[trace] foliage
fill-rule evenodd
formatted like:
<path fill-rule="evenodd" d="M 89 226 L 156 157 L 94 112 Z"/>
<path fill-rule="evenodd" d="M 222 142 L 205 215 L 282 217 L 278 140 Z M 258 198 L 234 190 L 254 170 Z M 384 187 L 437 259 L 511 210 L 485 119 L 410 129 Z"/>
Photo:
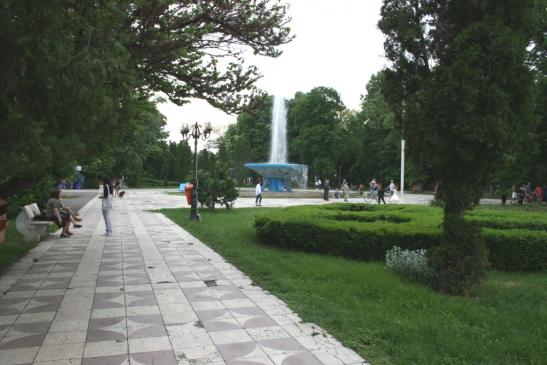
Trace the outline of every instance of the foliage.
<path fill-rule="evenodd" d="M 547 273 L 515 273 L 489 272 L 485 281 L 478 289 L 474 298 L 466 298 L 442 295 L 422 286 L 401 279 L 385 268 L 384 263 L 372 263 L 286 250 L 260 244 L 253 226 L 255 215 L 265 212 L 272 213 L 282 209 L 272 208 L 251 208 L 217 212 L 201 211 L 207 224 L 187 221 L 188 210 L 180 209 L 161 210 L 164 214 L 221 255 L 249 277 L 253 284 L 261 287 L 282 300 L 305 322 L 318 324 L 345 345 L 351 347 L 372 364 L 384 365 L 391 364 L 541 364 L 547 355 L 543 340 L 547 335 L 547 305 Z"/>
<path fill-rule="evenodd" d="M 427 255 L 427 251 L 423 249 L 417 250 L 404 250 L 397 246 L 394 246 L 393 248 L 387 251 L 385 256 L 386 266 L 403 277 L 428 285 L 432 284 L 434 280 L 434 272 L 428 263 Z"/>
<path fill-rule="evenodd" d="M 266 162 L 268 159 L 271 141 L 271 118 L 273 99 L 271 96 L 261 96 L 254 99 L 246 106 L 245 111 L 238 115 L 237 122 L 229 126 L 225 134 L 217 141 L 219 152 L 219 157 L 223 162 L 227 163 L 232 167 L 231 176 L 241 181 L 249 175 L 249 171 L 243 165 L 249 162 Z"/>
<path fill-rule="evenodd" d="M 153 1 L 52 2 L 40 2 L 7 0 L 0 3 L 0 31 L 2 42 L 0 80 L 3 87 L 0 97 L 0 144 L 4 153 L 0 164 L 2 190 L 10 194 L 25 190 L 41 177 L 65 168 L 75 162 L 84 165 L 97 159 L 110 160 L 103 154 L 113 154 L 117 157 L 112 168 L 117 173 L 139 174 L 142 170 L 150 133 L 161 121 L 159 115 L 147 102 L 154 92 L 162 92 L 180 106 L 194 96 L 226 111 L 238 111 L 259 75 L 256 67 L 244 65 L 242 54 L 249 49 L 258 54 L 274 57 L 281 54 L 277 47 L 291 40 L 286 6 L 277 0 L 196 1 L 184 2 L 175 0 Z"/>
<path fill-rule="evenodd" d="M 331 88 L 323 87 L 317 87 L 306 93 L 296 93 L 294 99 L 289 102 L 289 107 L 287 116 L 289 149 L 289 158 L 292 162 L 308 164 L 308 176 L 329 177 L 336 173 L 338 164 L 340 160 L 343 143 L 343 136 L 341 128 L 341 116 L 344 106 L 337 91 Z"/>
<path fill-rule="evenodd" d="M 21 210 L 23 206 L 28 205 L 36 202 L 40 207 L 45 209 L 46 204 L 49 198 L 54 185 L 54 180 L 50 177 L 45 177 L 22 193 L 8 196 L 7 201 L 8 213 L 8 217 L 15 218 Z"/>
<path fill-rule="evenodd" d="M 360 204 L 335 204 L 326 206 L 308 206 L 292 207 L 270 213 L 257 216 L 255 222 L 258 237 L 266 244 L 305 251 L 333 255 L 337 255 L 359 260 L 376 261 L 383 260 L 387 251 L 396 243 L 403 249 L 410 250 L 425 249 L 434 251 L 442 247 L 442 210 L 434 207 L 397 205 L 383 206 Z M 479 226 L 486 226 L 484 217 L 491 215 L 498 229 L 485 228 L 481 230 L 490 253 L 489 257 L 484 251 L 483 256 L 489 258 L 492 267 L 501 270 L 532 271 L 545 270 L 547 266 L 547 233 L 533 228 L 547 223 L 545 217 L 513 210 L 506 212 L 488 209 L 481 209 L 480 218 L 475 220 L 475 215 L 469 215 L 464 223 L 455 228 L 462 244 L 455 249 L 471 250 L 468 236 L 475 237 Z M 432 254 L 431 265 L 438 273 L 444 271 L 439 266 L 436 256 Z M 465 261 L 457 264 L 462 266 L 475 264 L 486 265 L 488 262 Z M 466 275 L 466 271 L 453 270 L 446 273 L 452 275 Z M 517 230 L 513 224 L 503 225 L 511 218 L 521 226 Z M 459 251 L 450 257 L 455 260 L 461 257 Z"/>
<path fill-rule="evenodd" d="M 372 76 L 366 86 L 366 95 L 362 101 L 362 109 L 360 113 L 360 119 L 364 125 L 363 132 L 359 135 L 360 139 L 360 143 L 357 149 L 359 157 L 358 163 L 354 168 L 358 169 L 362 174 L 367 173 L 366 179 L 360 181 L 370 181 L 374 178 L 380 181 L 385 182 L 399 174 L 400 154 L 400 137 L 399 132 L 395 127 L 395 115 L 389 109 L 380 89 L 384 73 L 380 72 Z M 356 129 L 352 127 L 352 132 Z"/>
<path fill-rule="evenodd" d="M 208 171 L 200 171 L 198 182 L 198 200 L 201 206 L 206 206 L 213 210 L 217 204 L 224 205 L 226 209 L 230 209 L 233 203 L 237 198 L 239 194 L 235 183 L 232 178 L 229 177 L 227 167 L 221 163 L 216 163 L 214 167 Z"/>
<path fill-rule="evenodd" d="M 513 145 L 515 132 L 533 127 L 533 91 L 532 74 L 526 63 L 527 49 L 538 22 L 534 0 L 519 1 L 517 5 L 511 0 L 465 1 L 414 1 L 385 0 L 381 12 L 380 28 L 386 36 L 385 47 L 386 56 L 393 66 L 387 71 L 384 86 L 384 95 L 397 115 L 398 124 L 408 142 L 410 155 L 417 166 L 430 171 L 433 177 L 443 182 L 439 197 L 444 201 L 443 248 L 435 251 L 433 259 L 439 272 L 440 288 L 454 294 L 462 293 L 475 284 L 482 275 L 485 259 L 480 237 L 472 235 L 473 229 L 465 232 L 463 213 L 476 203 L 490 175 L 503 156 L 503 150 Z"/>

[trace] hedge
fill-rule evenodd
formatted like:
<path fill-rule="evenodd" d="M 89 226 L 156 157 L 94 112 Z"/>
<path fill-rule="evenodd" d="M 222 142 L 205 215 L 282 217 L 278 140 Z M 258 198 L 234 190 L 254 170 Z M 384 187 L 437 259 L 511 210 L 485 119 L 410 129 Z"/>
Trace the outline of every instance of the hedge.
<path fill-rule="evenodd" d="M 7 197 L 8 215 L 9 218 L 15 218 L 21 210 L 23 206 L 33 203 L 37 203 L 42 208 L 44 208 L 49 198 L 54 185 L 54 180 L 50 177 L 45 177 L 39 181 L 34 185 L 18 195 L 11 195 Z"/>
<path fill-rule="evenodd" d="M 311 252 L 336 255 L 362 260 L 383 260 L 387 251 L 396 245 L 404 249 L 428 249 L 438 245 L 441 234 L 442 211 L 438 208 L 419 206 L 387 206 L 337 204 L 324 206 L 305 206 L 293 207 L 257 216 L 255 220 L 255 227 L 261 241 L 268 244 Z M 486 223 L 482 215 L 480 219 L 470 216 L 468 219 L 484 227 L 482 231 L 490 254 L 489 258 L 492 268 L 509 271 L 535 271 L 544 270 L 547 266 L 547 233 L 539 230 L 519 229 L 494 229 Z M 526 217 L 513 217 L 512 228 L 517 224 L 526 225 Z M 498 226 L 502 228 L 501 222 L 505 217 L 498 221 Z"/>

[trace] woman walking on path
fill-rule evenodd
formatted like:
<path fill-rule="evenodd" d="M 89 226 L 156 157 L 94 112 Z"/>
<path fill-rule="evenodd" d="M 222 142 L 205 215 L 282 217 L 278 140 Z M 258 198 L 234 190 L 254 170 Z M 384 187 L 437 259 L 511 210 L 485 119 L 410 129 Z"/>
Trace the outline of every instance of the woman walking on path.
<path fill-rule="evenodd" d="M 262 198 L 262 187 L 261 182 L 259 179 L 255 188 L 255 194 L 256 198 L 255 203 L 256 206 L 261 206 Z"/>
<path fill-rule="evenodd" d="M 106 236 L 112 236 L 112 226 L 110 218 L 110 212 L 112 209 L 113 192 L 113 188 L 110 179 L 107 177 L 103 177 L 103 189 L 102 194 L 100 197 L 102 200 L 102 212 L 105 223 L 106 229 Z"/>

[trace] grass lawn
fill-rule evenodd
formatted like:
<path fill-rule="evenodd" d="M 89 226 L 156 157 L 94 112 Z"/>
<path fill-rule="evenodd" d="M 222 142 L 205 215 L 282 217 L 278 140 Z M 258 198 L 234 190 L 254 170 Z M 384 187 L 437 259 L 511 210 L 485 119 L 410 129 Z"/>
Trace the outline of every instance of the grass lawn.
<path fill-rule="evenodd" d="M 10 265 L 17 261 L 27 253 L 31 249 L 35 247 L 39 243 L 35 242 L 26 243 L 24 240 L 22 235 L 18 232 L 17 232 L 14 220 L 11 220 L 7 229 L 6 234 L 6 241 L 0 245 L 0 273 L 7 269 Z"/>
<path fill-rule="evenodd" d="M 255 213 L 273 211 L 278 208 L 247 209 L 220 210 L 213 213 L 201 209 L 203 222 L 190 222 L 188 209 L 166 209 L 161 212 L 181 225 L 248 275 L 259 285 L 285 301 L 304 321 L 317 323 L 373 364 L 544 364 L 547 357 L 547 273 L 512 273 L 490 272 L 475 298 L 448 297 L 401 279 L 379 263 L 369 263 L 266 246 L 259 243 L 253 226 Z"/>

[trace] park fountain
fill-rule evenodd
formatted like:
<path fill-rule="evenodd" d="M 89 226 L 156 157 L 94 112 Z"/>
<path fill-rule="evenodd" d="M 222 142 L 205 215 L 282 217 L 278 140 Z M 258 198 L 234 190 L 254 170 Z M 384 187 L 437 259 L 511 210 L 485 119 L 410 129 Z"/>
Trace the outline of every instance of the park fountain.
<path fill-rule="evenodd" d="M 284 98 L 276 96 L 274 96 L 272 112 L 272 130 L 271 137 L 270 158 L 268 163 L 246 163 L 244 166 L 255 172 L 265 178 L 265 186 L 271 191 L 279 192 L 286 191 L 291 191 L 291 185 L 297 185 L 304 189 L 307 184 L 307 175 L 308 165 L 287 163 L 287 135 L 286 131 L 287 119 L 287 112 Z"/>

